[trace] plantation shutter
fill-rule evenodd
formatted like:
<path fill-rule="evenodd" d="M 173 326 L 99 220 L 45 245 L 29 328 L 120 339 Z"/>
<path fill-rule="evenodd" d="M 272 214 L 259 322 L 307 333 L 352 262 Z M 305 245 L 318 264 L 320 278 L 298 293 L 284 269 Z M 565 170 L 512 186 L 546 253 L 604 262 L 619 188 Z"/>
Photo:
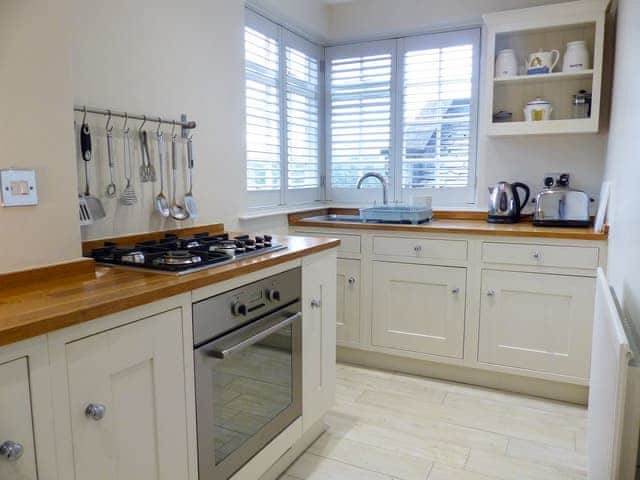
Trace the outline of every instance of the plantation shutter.
<path fill-rule="evenodd" d="M 363 173 L 376 172 L 388 178 L 390 174 L 392 130 L 392 76 L 394 68 L 393 42 L 372 42 L 358 46 L 335 47 L 328 50 L 329 111 L 330 119 L 329 125 L 331 186 L 334 198 L 352 199 L 340 193 L 339 189 L 354 189 L 358 179 Z M 379 183 L 371 185 L 379 188 Z"/>
<path fill-rule="evenodd" d="M 475 146 L 477 90 L 477 62 L 479 46 L 477 30 L 455 32 L 410 38 L 403 40 L 400 91 L 402 106 L 402 118 L 401 173 L 403 189 L 473 189 L 475 170 Z"/>
<path fill-rule="evenodd" d="M 252 191 L 260 191 L 279 190 L 281 185 L 281 137 L 280 98 L 281 92 L 279 68 L 280 62 L 280 49 L 277 34 L 271 36 L 248 25 L 245 29 L 245 67 L 246 89 L 246 112 L 247 190 Z"/>
<path fill-rule="evenodd" d="M 286 46 L 287 84 L 287 151 L 288 171 L 288 189 L 318 188 L 320 184 L 320 162 L 319 83 L 319 61 L 294 48 Z"/>

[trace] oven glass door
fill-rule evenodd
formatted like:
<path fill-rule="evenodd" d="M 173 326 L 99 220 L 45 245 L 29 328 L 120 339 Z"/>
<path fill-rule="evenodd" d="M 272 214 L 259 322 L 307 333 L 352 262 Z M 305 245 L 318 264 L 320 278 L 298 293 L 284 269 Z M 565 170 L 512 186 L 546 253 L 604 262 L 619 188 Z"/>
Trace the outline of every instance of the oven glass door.
<path fill-rule="evenodd" d="M 196 378 L 196 395 L 199 472 L 201 480 L 226 480 L 276 436 L 301 415 L 301 323 L 300 302 L 296 303 L 261 318 L 242 328 L 197 348 L 194 354 Z"/>

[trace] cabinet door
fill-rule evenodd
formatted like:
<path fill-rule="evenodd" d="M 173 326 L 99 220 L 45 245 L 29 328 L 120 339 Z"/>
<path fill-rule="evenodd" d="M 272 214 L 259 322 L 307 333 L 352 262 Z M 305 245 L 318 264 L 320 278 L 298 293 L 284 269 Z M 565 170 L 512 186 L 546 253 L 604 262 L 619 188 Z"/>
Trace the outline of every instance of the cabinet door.
<path fill-rule="evenodd" d="M 557 275 L 484 270 L 482 274 L 482 290 L 480 328 L 479 361 L 537 371 L 584 378 L 588 377 L 594 302 L 595 280 L 591 278 Z"/>
<path fill-rule="evenodd" d="M 360 260 L 351 260 L 339 259 L 337 263 L 337 307 L 336 330 L 337 342 L 343 344 L 360 344 Z"/>
<path fill-rule="evenodd" d="M 176 309 L 70 343 L 66 347 L 75 480 L 126 480 L 187 479 L 188 475 L 184 365 L 182 350 L 182 327 L 181 310 Z M 105 408 L 104 417 L 92 419 L 85 413 L 89 405 Z"/>
<path fill-rule="evenodd" d="M 303 428 L 306 432 L 332 405 L 335 397 L 336 341 L 336 253 L 334 251 L 316 256 L 303 258 L 302 284 L 303 288 L 303 402 Z"/>
<path fill-rule="evenodd" d="M 373 262 L 373 323 L 372 340 L 374 345 L 415 352 L 461 358 L 463 353 L 466 285 L 466 269 L 462 268 L 380 262 Z"/>
<path fill-rule="evenodd" d="M 18 458 L 8 458 L 4 455 L 0 457 L 0 480 L 37 480 L 37 474 L 32 417 L 31 412 L 31 399 L 29 381 L 29 371 L 27 358 L 23 357 L 0 365 L 0 449 L 3 445 L 7 453 L 21 451 L 22 455 Z"/>

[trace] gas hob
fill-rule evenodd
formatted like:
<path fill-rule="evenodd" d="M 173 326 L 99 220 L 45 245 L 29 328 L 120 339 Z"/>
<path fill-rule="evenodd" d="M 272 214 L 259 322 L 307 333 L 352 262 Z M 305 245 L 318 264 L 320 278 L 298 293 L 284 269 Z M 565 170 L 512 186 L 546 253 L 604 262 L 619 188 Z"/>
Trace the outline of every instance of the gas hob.
<path fill-rule="evenodd" d="M 271 252 L 286 249 L 284 245 L 274 242 L 271 235 L 254 236 L 244 235 L 231 237 L 228 233 L 218 234 L 211 234 L 207 232 L 202 232 L 189 237 L 180 237 L 168 233 L 163 239 L 142 242 L 134 245 L 123 245 L 113 242 L 105 242 L 104 247 L 94 248 L 88 256 L 94 259 L 98 264 L 121 267 L 131 269 L 176 275 L 182 275 L 238 261 Z"/>

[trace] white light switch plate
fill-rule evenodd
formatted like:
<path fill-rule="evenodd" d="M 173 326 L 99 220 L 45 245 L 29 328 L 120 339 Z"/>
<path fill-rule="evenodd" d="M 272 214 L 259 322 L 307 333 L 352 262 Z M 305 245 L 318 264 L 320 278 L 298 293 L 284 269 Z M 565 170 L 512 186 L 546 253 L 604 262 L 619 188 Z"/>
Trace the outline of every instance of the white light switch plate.
<path fill-rule="evenodd" d="M 38 202 L 35 170 L 25 170 L 9 169 L 7 170 L 0 170 L 0 190 L 3 207 L 38 205 Z"/>

